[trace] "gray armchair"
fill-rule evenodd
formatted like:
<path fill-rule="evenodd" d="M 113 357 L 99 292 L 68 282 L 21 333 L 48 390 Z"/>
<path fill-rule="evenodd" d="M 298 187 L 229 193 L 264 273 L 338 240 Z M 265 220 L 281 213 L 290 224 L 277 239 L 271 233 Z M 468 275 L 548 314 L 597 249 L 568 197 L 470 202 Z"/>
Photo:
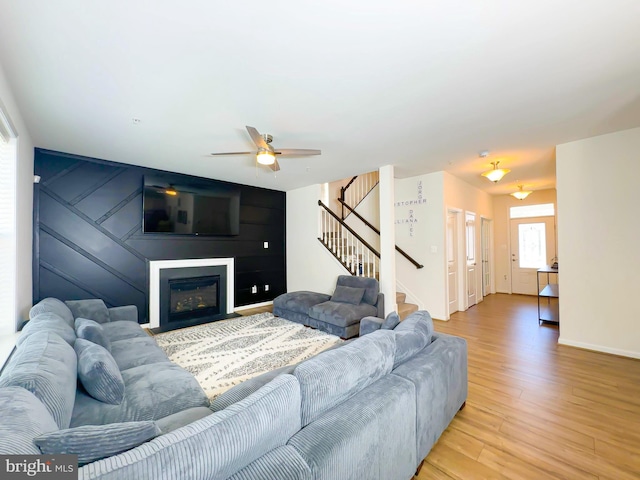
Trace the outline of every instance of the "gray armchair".
<path fill-rule="evenodd" d="M 292 292 L 281 295 L 274 300 L 274 314 L 283 318 L 310 326 L 344 338 L 350 338 L 358 335 L 360 320 L 368 316 L 384 316 L 384 296 L 379 291 L 379 283 L 375 278 L 358 277 L 347 275 L 338 276 L 333 296 L 308 291 Z"/>

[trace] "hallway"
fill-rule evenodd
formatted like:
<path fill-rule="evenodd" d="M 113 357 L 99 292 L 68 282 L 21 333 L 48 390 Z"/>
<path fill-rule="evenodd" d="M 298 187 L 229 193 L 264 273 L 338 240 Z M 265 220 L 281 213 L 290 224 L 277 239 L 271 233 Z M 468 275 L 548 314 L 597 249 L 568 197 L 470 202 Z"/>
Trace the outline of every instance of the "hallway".
<path fill-rule="evenodd" d="M 540 479 L 544 478 L 629 480 L 640 478 L 640 361 L 558 345 L 558 326 L 537 325 L 537 297 L 495 294 L 465 312 L 455 313 L 449 322 L 435 321 L 435 330 L 467 338 L 469 350 L 469 395 L 466 408 L 459 413 L 428 456 L 418 479 Z"/>

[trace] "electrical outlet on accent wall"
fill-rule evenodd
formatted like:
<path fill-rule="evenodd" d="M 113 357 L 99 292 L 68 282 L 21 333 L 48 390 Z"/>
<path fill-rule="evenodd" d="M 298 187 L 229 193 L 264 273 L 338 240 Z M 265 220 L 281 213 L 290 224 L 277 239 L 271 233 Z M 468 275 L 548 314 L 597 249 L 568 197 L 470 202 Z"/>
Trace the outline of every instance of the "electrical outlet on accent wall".
<path fill-rule="evenodd" d="M 264 285 L 264 290 L 265 292 L 269 291 L 269 285 L 267 284 Z"/>
<path fill-rule="evenodd" d="M 253 294 L 257 294 L 257 286 L 255 285 L 251 287 L 251 293 Z"/>

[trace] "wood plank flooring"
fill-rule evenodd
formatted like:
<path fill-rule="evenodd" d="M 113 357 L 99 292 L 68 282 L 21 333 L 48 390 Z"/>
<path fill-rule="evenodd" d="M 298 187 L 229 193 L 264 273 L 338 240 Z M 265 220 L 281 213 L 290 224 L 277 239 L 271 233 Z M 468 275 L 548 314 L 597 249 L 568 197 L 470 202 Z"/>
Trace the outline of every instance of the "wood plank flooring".
<path fill-rule="evenodd" d="M 469 394 L 466 406 L 456 417 L 429 454 L 417 479 L 536 479 L 586 479 L 613 480 L 640 479 L 640 361 L 558 345 L 558 326 L 538 325 L 536 297 L 495 294 L 467 311 L 454 314 L 449 322 L 435 321 L 435 330 L 467 338 L 469 351 Z"/>

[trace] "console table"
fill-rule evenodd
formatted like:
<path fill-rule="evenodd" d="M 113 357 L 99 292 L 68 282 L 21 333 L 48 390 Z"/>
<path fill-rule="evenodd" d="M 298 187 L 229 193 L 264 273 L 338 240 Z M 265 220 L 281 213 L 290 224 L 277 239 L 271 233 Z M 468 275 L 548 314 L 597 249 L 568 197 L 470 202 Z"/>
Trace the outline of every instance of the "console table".
<path fill-rule="evenodd" d="M 550 275 L 555 274 L 557 279 L 558 269 L 550 266 L 546 266 L 537 270 L 538 311 L 538 317 L 539 323 L 544 322 L 559 324 L 559 287 L 558 283 L 550 283 Z M 547 274 L 547 284 L 544 288 L 540 289 L 540 274 Z M 544 300 L 543 301 L 541 306 L 541 299 L 545 299 L 546 297 L 546 306 Z"/>

